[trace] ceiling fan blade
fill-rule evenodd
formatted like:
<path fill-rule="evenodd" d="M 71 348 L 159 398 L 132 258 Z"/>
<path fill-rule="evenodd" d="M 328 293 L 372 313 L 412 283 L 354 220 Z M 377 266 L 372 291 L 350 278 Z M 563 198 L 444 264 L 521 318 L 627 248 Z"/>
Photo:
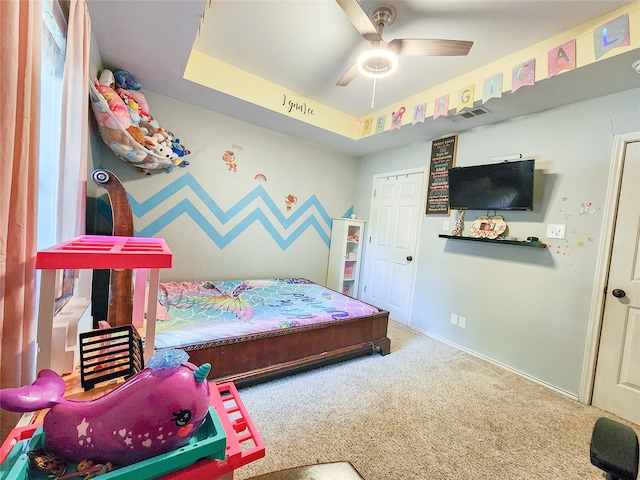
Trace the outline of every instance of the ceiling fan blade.
<path fill-rule="evenodd" d="M 368 16 L 356 0 L 336 0 L 351 22 L 364 38 L 369 41 L 381 41 L 382 38 L 376 26 Z"/>
<path fill-rule="evenodd" d="M 358 76 L 358 72 L 357 65 L 355 64 L 350 67 L 350 68 L 338 81 L 336 84 L 338 86 L 346 86 L 353 80 Z"/>
<path fill-rule="evenodd" d="M 471 41 L 434 39 L 396 39 L 389 42 L 389 49 L 398 55 L 409 56 L 418 56 L 422 55 L 429 56 L 466 56 L 474 43 Z"/>

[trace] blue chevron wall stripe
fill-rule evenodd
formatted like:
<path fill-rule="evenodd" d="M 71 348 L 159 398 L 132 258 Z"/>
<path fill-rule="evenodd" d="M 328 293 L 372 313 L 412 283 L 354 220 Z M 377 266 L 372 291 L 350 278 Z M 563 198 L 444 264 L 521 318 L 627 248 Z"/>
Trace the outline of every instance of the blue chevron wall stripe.
<path fill-rule="evenodd" d="M 140 218 L 167 200 L 182 189 L 189 187 L 223 225 L 234 218 L 254 200 L 261 199 L 284 228 L 288 228 L 305 214 L 314 205 L 328 227 L 331 228 L 331 218 L 315 195 L 313 195 L 296 209 L 289 217 L 285 217 L 277 205 L 261 185 L 258 186 L 241 199 L 226 212 L 223 211 L 208 193 L 194 178 L 191 174 L 187 173 L 163 189 L 142 202 L 138 202 L 129 194 L 131 207 L 134 215 Z"/>
<path fill-rule="evenodd" d="M 341 218 L 350 218 L 351 216 L 354 212 L 354 208 L 352 205 L 342 216 Z"/>
<path fill-rule="evenodd" d="M 260 223 L 283 251 L 290 246 L 309 228 L 314 229 L 324 244 L 329 248 L 332 219 L 317 197 L 313 195 L 295 209 L 288 218 L 260 184 L 225 212 L 189 172 L 167 186 L 144 201 L 138 202 L 132 195 L 128 195 L 133 214 L 138 218 L 143 217 L 185 188 L 190 188 L 204 205 L 223 225 L 232 220 L 236 220 L 245 215 L 238 223 L 225 234 L 218 231 L 192 201 L 186 198 L 181 200 L 142 229 L 135 232 L 137 236 L 152 237 L 175 221 L 179 217 L 184 214 L 188 215 L 203 232 L 221 249 L 228 245 L 255 222 Z M 98 202 L 98 213 L 106 217 L 105 213 L 110 213 L 110 209 L 105 201 L 99 197 Z M 246 215 L 246 210 L 254 200 L 261 200 L 265 205 L 256 208 Z M 300 224 L 288 234 L 281 234 L 278 229 L 290 230 L 296 222 Z M 353 211 L 353 205 L 342 216 L 347 219 Z M 271 220 L 269 214 L 275 216 L 275 221 Z M 301 221 L 305 215 L 309 217 Z M 313 213 L 314 207 L 317 213 Z"/>
<path fill-rule="evenodd" d="M 323 242 L 328 248 L 330 243 L 330 237 L 320 224 L 315 217 L 311 216 L 303 222 L 287 237 L 283 237 L 263 212 L 259 209 L 255 209 L 228 232 L 222 236 L 215 228 L 189 200 L 184 199 L 143 229 L 136 231 L 136 235 L 144 237 L 151 237 L 170 224 L 183 214 L 187 214 L 218 247 L 222 249 L 230 243 L 247 229 L 253 222 L 259 222 L 284 251 L 303 234 L 308 228 L 312 228 L 316 231 Z"/>

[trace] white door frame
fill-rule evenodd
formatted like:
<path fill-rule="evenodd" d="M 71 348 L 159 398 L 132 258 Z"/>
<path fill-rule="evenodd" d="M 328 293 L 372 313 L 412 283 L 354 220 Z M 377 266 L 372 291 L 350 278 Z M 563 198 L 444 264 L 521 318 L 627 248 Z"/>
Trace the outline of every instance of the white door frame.
<path fill-rule="evenodd" d="M 640 131 L 615 136 L 609 174 L 605 203 L 602 211 L 604 218 L 600 236 L 601 240 L 597 259 L 594 285 L 591 297 L 591 304 L 579 395 L 579 401 L 591 405 L 595 375 L 597 357 L 604 310 L 605 296 L 604 292 L 608 278 L 615 224 L 615 218 L 621 182 L 626 144 L 631 142 L 640 141 Z"/>
<path fill-rule="evenodd" d="M 420 202 L 423 207 L 422 214 L 418 215 L 416 251 L 413 256 L 413 261 L 416 266 L 413 270 L 413 274 L 411 280 L 411 288 L 409 296 L 408 319 L 408 326 L 412 326 L 412 317 L 415 293 L 415 288 L 417 276 L 420 248 L 422 237 L 422 231 L 423 221 L 426 214 L 427 186 L 429 178 L 429 171 L 428 167 L 423 167 L 383 173 L 375 174 L 373 178 L 371 193 L 370 198 L 369 221 L 367 225 L 366 235 L 369 236 L 370 220 L 373 216 L 373 193 L 377 180 L 386 177 L 408 175 L 412 174 L 423 173 L 424 177 L 424 182 L 420 197 Z M 368 247 L 368 241 L 365 244 L 365 261 L 363 265 L 363 273 L 367 272 L 367 262 L 370 261 L 370 255 Z"/>

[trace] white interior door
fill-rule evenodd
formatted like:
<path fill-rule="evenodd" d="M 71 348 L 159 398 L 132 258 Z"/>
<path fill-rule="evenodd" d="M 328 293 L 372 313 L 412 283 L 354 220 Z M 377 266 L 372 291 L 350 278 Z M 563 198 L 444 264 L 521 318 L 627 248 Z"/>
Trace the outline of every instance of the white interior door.
<path fill-rule="evenodd" d="M 426 171 L 416 171 L 408 173 L 390 174 L 374 177 L 374 187 L 367 238 L 362 297 L 364 301 L 388 311 L 392 319 L 406 325 L 410 324 L 411 310 L 413 299 L 418 253 L 418 236 L 424 215 L 426 184 Z"/>
<path fill-rule="evenodd" d="M 619 200 L 615 225 L 603 318 L 598 351 L 592 401 L 593 405 L 640 425 L 640 191 L 638 187 L 640 179 L 640 141 L 626 143 Z"/>

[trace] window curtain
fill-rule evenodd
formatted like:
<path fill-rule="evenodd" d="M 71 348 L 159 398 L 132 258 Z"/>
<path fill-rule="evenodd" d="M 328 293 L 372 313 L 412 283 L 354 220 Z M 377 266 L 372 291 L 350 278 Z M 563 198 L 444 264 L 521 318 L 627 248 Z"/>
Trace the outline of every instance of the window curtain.
<path fill-rule="evenodd" d="M 35 377 L 36 322 L 35 311 L 35 278 L 36 222 L 40 96 L 40 72 L 42 15 L 40 2 L 28 0 L 0 1 L 0 56 L 2 63 L 0 70 L 0 153 L 0 382 L 0 388 L 16 387 L 31 383 Z M 3 439 L 15 425 L 20 414 L 0 410 L 0 433 Z"/>
<path fill-rule="evenodd" d="M 88 116 L 89 102 L 89 63 L 91 32 L 90 18 L 85 0 L 72 0 L 70 4 L 64 74 L 61 127 L 60 178 L 58 202 L 58 216 L 57 235 L 59 243 L 85 233 L 86 205 L 87 156 L 89 120 Z"/>
<path fill-rule="evenodd" d="M 0 219 L 0 388 L 16 387 L 30 384 L 35 379 L 36 329 L 35 271 L 40 93 L 40 72 L 42 17 L 41 2 L 29 0 L 0 1 L 0 31 L 2 67 L 0 71 L 1 126 L 0 131 Z M 72 0 L 69 4 L 69 11 L 63 92 L 57 236 L 63 241 L 85 233 L 85 203 L 87 168 L 88 116 L 88 78 L 91 29 L 89 15 L 85 0 Z M 20 414 L 0 410 L 0 442 L 15 426 Z"/>

